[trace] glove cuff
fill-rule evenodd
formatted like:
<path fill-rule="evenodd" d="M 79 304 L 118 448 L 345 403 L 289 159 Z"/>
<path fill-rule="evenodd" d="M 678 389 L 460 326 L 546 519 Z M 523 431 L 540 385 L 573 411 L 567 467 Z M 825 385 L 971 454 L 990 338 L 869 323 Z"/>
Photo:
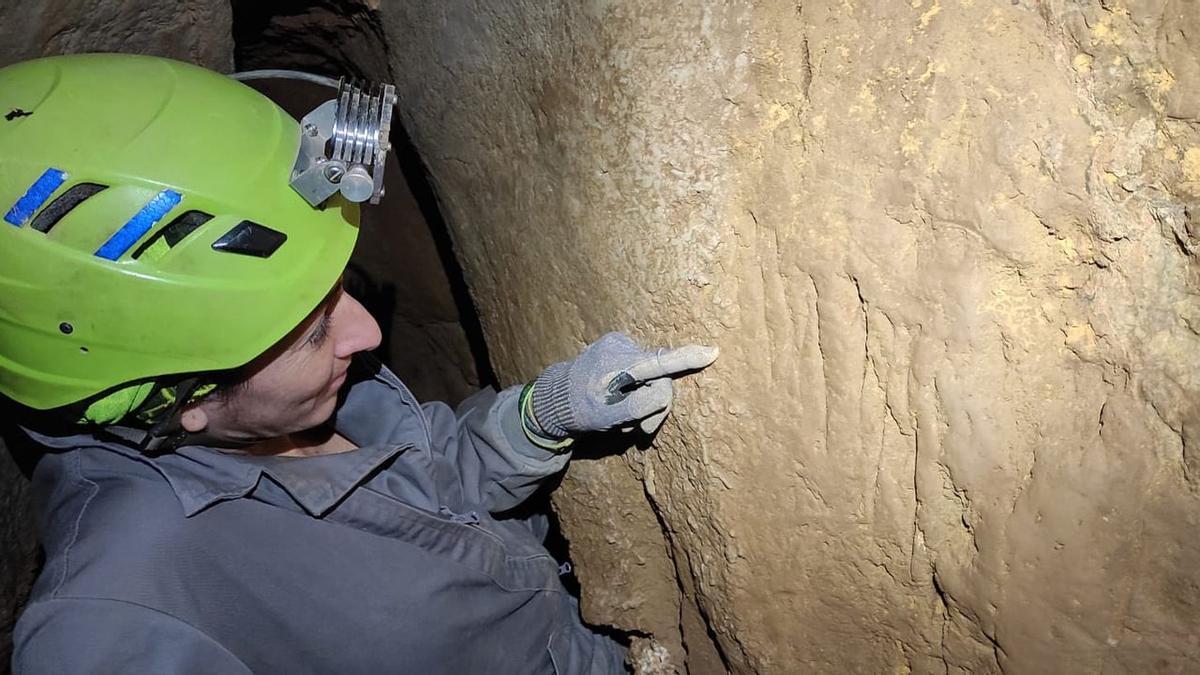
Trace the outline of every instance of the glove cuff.
<path fill-rule="evenodd" d="M 577 425 L 570 403 L 570 362 L 562 362 L 549 367 L 534 381 L 532 395 L 532 411 L 535 424 L 545 431 L 547 437 L 559 439 L 570 436 Z"/>
<path fill-rule="evenodd" d="M 543 449 L 558 453 L 567 452 L 569 447 L 573 444 L 574 439 L 570 437 L 563 439 L 549 438 L 547 432 L 537 423 L 532 414 L 531 405 L 533 383 L 531 382 L 524 386 L 519 396 L 518 403 L 519 416 L 522 430 L 526 439 L 535 445 Z"/>

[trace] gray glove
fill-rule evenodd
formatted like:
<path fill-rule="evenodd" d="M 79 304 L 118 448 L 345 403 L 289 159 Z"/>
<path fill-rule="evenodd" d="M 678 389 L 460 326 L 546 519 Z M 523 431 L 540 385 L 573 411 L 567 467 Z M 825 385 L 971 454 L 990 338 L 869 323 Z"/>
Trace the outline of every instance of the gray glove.
<path fill-rule="evenodd" d="M 534 381 L 531 401 L 532 421 L 538 435 L 551 439 L 562 439 L 582 432 L 632 428 L 636 424 L 647 433 L 653 433 L 662 423 L 669 412 L 673 396 L 672 378 L 708 367 L 718 356 L 717 348 L 698 345 L 644 352 L 628 336 L 613 332 L 605 335 L 590 345 L 575 359 L 550 366 Z"/>

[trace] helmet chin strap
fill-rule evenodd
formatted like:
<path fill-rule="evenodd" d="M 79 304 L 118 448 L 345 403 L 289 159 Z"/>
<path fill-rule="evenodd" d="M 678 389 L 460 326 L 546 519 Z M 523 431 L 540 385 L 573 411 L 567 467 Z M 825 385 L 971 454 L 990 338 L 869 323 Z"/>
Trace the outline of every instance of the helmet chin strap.
<path fill-rule="evenodd" d="M 184 407 L 188 404 L 197 388 L 204 385 L 204 381 L 197 377 L 189 377 L 176 384 L 176 397 L 170 408 L 163 413 L 161 420 L 147 429 L 140 429 L 118 425 L 110 425 L 103 428 L 99 432 L 115 436 L 125 442 L 136 446 L 140 452 L 149 456 L 157 456 L 171 452 L 183 445 L 196 444 L 228 444 L 228 442 L 214 437 L 204 432 L 192 433 L 182 427 L 182 416 Z"/>

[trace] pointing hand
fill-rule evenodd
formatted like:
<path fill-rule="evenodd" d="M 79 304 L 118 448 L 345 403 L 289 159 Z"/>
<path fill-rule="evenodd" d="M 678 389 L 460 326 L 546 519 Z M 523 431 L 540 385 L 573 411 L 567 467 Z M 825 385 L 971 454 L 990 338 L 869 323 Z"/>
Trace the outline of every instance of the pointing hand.
<path fill-rule="evenodd" d="M 698 345 L 644 351 L 630 338 L 620 333 L 609 333 L 590 345 L 575 359 L 550 366 L 534 382 L 531 399 L 532 428 L 547 439 L 562 439 L 582 432 L 632 428 L 636 425 L 648 434 L 659 428 L 669 412 L 673 396 L 672 378 L 704 369 L 714 362 L 718 354 L 718 348 Z"/>

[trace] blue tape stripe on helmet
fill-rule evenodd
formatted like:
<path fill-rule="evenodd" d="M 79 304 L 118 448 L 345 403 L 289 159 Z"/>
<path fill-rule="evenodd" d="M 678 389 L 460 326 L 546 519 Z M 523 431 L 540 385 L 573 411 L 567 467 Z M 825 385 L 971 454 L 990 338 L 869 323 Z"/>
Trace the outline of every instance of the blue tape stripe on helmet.
<path fill-rule="evenodd" d="M 50 197 L 66 180 L 67 174 L 61 170 L 50 168 L 45 171 L 12 206 L 3 219 L 12 225 L 20 227 L 33 216 Z"/>
<path fill-rule="evenodd" d="M 146 204 L 126 223 L 107 240 L 96 252 L 95 256 L 115 261 L 130 248 L 164 216 L 181 202 L 182 194 L 171 190 L 163 190 Z"/>

